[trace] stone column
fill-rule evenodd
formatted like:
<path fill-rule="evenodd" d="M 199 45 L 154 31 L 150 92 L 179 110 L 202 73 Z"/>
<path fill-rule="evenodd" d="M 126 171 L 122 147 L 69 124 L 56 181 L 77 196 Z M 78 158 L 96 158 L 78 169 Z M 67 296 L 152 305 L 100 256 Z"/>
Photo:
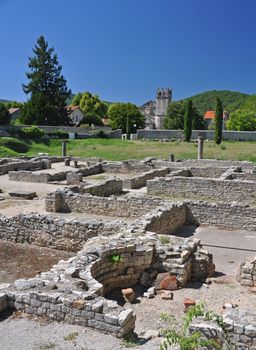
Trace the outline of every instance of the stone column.
<path fill-rule="evenodd" d="M 204 140 L 202 136 L 199 136 L 198 139 L 198 160 L 203 159 L 203 142 Z"/>
<path fill-rule="evenodd" d="M 66 158 L 65 161 L 65 166 L 70 166 L 70 160 L 71 162 L 70 158 Z"/>
<path fill-rule="evenodd" d="M 169 160 L 172 162 L 174 162 L 174 154 L 170 154 L 169 156 Z"/>
<path fill-rule="evenodd" d="M 65 153 L 67 153 L 66 148 L 67 141 L 65 140 L 63 140 L 62 143 L 62 156 L 65 157 L 66 157 L 67 154 Z"/>

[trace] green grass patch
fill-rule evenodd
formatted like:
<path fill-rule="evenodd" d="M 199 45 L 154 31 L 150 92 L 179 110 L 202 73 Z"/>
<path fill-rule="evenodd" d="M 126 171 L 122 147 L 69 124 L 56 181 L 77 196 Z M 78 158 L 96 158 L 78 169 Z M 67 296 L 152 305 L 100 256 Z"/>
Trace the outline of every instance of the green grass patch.
<path fill-rule="evenodd" d="M 69 140 L 67 144 L 67 152 L 69 156 L 88 157 L 99 157 L 108 160 L 118 161 L 132 159 L 143 159 L 149 156 L 164 158 L 168 158 L 170 154 L 175 154 L 175 160 L 190 159 L 197 159 L 197 148 L 193 142 L 189 143 L 177 141 L 170 142 L 148 141 L 144 141 L 136 140 L 132 141 L 112 139 L 107 139 L 92 138 L 86 139 Z M 52 139 L 44 140 L 20 140 L 13 138 L 0 138 L 0 157 L 12 156 L 16 156 L 22 152 L 29 156 L 35 156 L 40 152 L 48 153 L 53 156 L 61 155 L 61 140 Z M 246 160 L 256 162 L 256 142 L 233 142 L 223 141 L 221 145 L 217 145 L 213 142 L 204 142 L 204 159 L 210 159 L 235 160 Z"/>
<path fill-rule="evenodd" d="M 71 333 L 63 338 L 65 339 L 63 340 L 70 341 L 74 341 L 78 336 L 79 335 L 78 332 L 75 332 Z"/>
<path fill-rule="evenodd" d="M 29 149 L 28 145 L 25 142 L 15 138 L 7 137 L 1 137 L 0 140 L 0 146 L 4 147 L 18 153 L 24 153 L 28 151 Z"/>

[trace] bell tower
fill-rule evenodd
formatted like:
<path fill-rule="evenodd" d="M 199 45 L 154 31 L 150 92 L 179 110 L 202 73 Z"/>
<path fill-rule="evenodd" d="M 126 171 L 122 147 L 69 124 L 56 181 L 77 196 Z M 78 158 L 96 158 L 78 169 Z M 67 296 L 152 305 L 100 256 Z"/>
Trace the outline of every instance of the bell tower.
<path fill-rule="evenodd" d="M 156 104 L 155 121 L 155 125 L 157 129 L 162 129 L 163 127 L 163 121 L 166 114 L 169 103 L 172 101 L 172 89 L 166 88 L 158 88 L 156 92 Z"/>

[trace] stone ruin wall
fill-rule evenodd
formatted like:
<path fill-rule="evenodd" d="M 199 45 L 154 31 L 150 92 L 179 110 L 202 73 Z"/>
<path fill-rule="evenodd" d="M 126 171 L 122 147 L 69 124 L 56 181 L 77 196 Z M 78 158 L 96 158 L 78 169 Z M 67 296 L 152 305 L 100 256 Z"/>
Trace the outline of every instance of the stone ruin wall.
<path fill-rule="evenodd" d="M 105 181 L 101 181 L 100 183 L 93 185 L 84 186 L 79 188 L 79 191 L 83 194 L 87 193 L 93 195 L 93 196 L 106 197 L 117 194 L 121 194 L 123 190 L 123 184 L 122 180 L 117 179 L 113 178 Z"/>
<path fill-rule="evenodd" d="M 244 350 L 255 350 L 256 344 L 256 316 L 255 312 L 251 311 L 247 311 L 235 309 L 230 310 L 223 315 L 223 322 L 225 329 L 225 331 L 214 322 L 205 320 L 201 317 L 196 318 L 189 326 L 189 333 L 192 334 L 196 332 L 200 333 L 205 337 L 209 339 L 218 339 L 221 345 L 221 349 Z"/>
<path fill-rule="evenodd" d="M 46 157 L 38 157 L 27 160 L 9 159 L 0 164 L 0 175 L 5 174 L 9 172 L 10 171 L 33 171 L 37 170 L 46 169 L 47 168 L 46 164 L 58 162 L 60 162 L 64 161 L 64 157 L 50 157 L 44 156 Z"/>
<path fill-rule="evenodd" d="M 141 279 L 143 273 L 149 269 L 163 269 L 172 272 L 177 278 L 181 287 L 192 277 L 201 280 L 203 271 L 203 279 L 207 276 L 214 267 L 211 254 L 201 249 L 199 240 L 190 239 L 178 239 L 177 242 L 162 245 L 153 233 L 139 237 L 135 237 L 126 232 L 112 241 L 107 238 L 95 238 L 90 240 L 76 256 L 65 261 L 61 261 L 48 272 L 43 272 L 34 278 L 17 280 L 13 286 L 9 285 L 5 290 L 5 302 L 13 309 L 40 316 L 45 316 L 54 320 L 95 328 L 105 332 L 109 332 L 120 337 L 125 335 L 134 329 L 136 317 L 131 309 L 123 309 L 113 301 L 107 300 L 102 296 L 110 290 L 118 286 L 122 287 L 136 283 Z M 109 258 L 114 254 L 120 254 L 120 263 L 113 263 Z"/>
<path fill-rule="evenodd" d="M 160 176 L 161 177 L 165 177 L 169 172 L 169 168 L 160 168 L 162 169 L 151 170 L 147 172 L 140 174 L 142 175 L 137 175 L 133 177 L 129 178 L 123 180 L 123 187 L 129 189 L 134 189 L 143 187 L 147 185 L 147 181 L 151 179 L 153 179 Z"/>
<path fill-rule="evenodd" d="M 96 214 L 109 216 L 128 217 L 137 218 L 161 207 L 161 222 L 158 226 L 157 220 L 160 220 L 159 215 L 155 219 L 155 224 L 153 219 L 148 229 L 153 231 L 158 227 L 166 229 L 166 224 L 170 218 L 168 211 L 168 206 L 174 204 L 170 201 L 151 197 L 129 197 L 125 198 L 119 197 L 98 197 L 94 196 L 77 194 L 72 192 L 59 190 L 46 196 L 46 211 L 51 212 L 63 212 L 67 211 L 75 212 Z M 192 201 L 184 200 L 183 204 L 187 209 L 185 215 L 183 209 L 176 214 L 183 220 L 182 215 L 186 216 L 186 224 L 206 225 L 229 229 L 240 229 L 252 231 L 256 229 L 256 207 L 252 206 L 235 203 L 220 202 L 216 203 L 211 203 L 203 201 Z M 166 216 L 166 220 L 162 219 Z"/>
<path fill-rule="evenodd" d="M 133 173 L 139 173 L 146 172 L 152 170 L 152 166 L 151 164 L 147 164 L 142 161 L 132 160 L 128 160 L 130 161 L 108 162 L 103 162 L 102 164 L 102 168 L 104 172 L 109 173 L 118 173 L 122 174 Z"/>
<path fill-rule="evenodd" d="M 76 252 L 83 247 L 84 243 L 90 238 L 102 235 L 114 235 L 120 231 L 120 221 L 113 221 L 109 222 L 97 220 L 93 220 L 86 222 L 82 222 L 78 220 L 69 220 L 54 218 L 47 216 L 34 213 L 30 214 L 23 214 L 9 218 L 0 216 L 0 239 L 17 243 L 28 243 L 51 248 Z M 122 223 L 122 227 L 126 227 L 126 223 Z"/>
<path fill-rule="evenodd" d="M 147 183 L 147 194 L 156 196 L 160 195 L 181 198 L 179 197 L 188 198 L 207 199 L 221 201 L 224 199 L 228 202 L 232 202 L 234 201 L 256 203 L 256 181 L 223 180 L 206 178 L 186 177 L 171 177 L 167 178 L 160 178 L 153 180 L 149 180 Z"/>
<path fill-rule="evenodd" d="M 45 203 L 46 205 L 46 211 L 51 212 L 68 212 L 87 213 L 110 216 L 125 217 L 130 217 L 137 218 L 160 205 L 161 205 L 161 200 L 152 198 L 148 198 L 126 197 L 128 198 L 120 197 L 100 197 L 89 195 L 84 195 L 72 192 L 68 190 L 58 190 L 47 195 Z"/>
<path fill-rule="evenodd" d="M 252 257 L 254 258 L 247 259 L 246 261 L 242 262 L 237 276 L 237 281 L 240 282 L 241 285 L 246 286 L 252 287 L 256 287 L 256 257 Z"/>
<path fill-rule="evenodd" d="M 242 161 L 224 160 L 204 159 L 198 160 L 196 159 L 180 160 L 172 162 L 168 160 L 157 159 L 153 158 L 149 164 L 152 164 L 153 167 L 167 167 L 165 166 L 172 168 L 181 168 L 183 169 L 184 167 L 189 168 L 212 168 L 212 169 L 216 168 L 220 168 L 241 167 L 246 170 L 251 170 L 255 168 L 255 164 L 251 162 L 247 161 Z"/>
<path fill-rule="evenodd" d="M 215 226 L 221 228 L 234 230 L 239 229 L 251 231 L 256 231 L 256 207 L 247 205 L 240 204 L 236 203 L 232 204 L 225 202 L 211 203 L 203 201 L 199 201 L 195 202 L 191 201 L 184 201 L 188 209 L 187 214 L 187 219 L 189 223 L 199 224 L 209 226 Z"/>
<path fill-rule="evenodd" d="M 75 169 L 70 167 L 70 170 L 65 171 L 61 171 L 54 173 L 36 173 L 29 171 L 17 170 L 19 171 L 9 171 L 9 180 L 13 181 L 36 182 L 41 183 L 45 183 L 57 181 L 63 181 L 67 179 L 67 175 L 72 174 L 77 175 L 75 174 L 80 174 L 84 177 L 88 176 L 93 175 L 99 174 L 103 172 L 102 168 L 100 164 L 96 164 L 88 167 L 83 167 L 75 170 Z M 46 168 L 41 168 L 44 169 Z"/>

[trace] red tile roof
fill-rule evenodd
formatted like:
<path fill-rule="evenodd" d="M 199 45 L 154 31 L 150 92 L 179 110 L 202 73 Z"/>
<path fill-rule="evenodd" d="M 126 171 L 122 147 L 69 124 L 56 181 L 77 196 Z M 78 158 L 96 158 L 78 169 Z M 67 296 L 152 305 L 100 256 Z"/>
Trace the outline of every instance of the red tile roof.
<path fill-rule="evenodd" d="M 8 110 L 10 114 L 12 114 L 20 110 L 20 108 L 9 108 L 9 110 Z"/>
<path fill-rule="evenodd" d="M 109 126 L 110 124 L 110 120 L 107 118 L 103 118 L 101 119 L 104 125 L 105 126 Z"/>
<path fill-rule="evenodd" d="M 207 111 L 204 116 L 204 119 L 213 119 L 217 116 L 216 115 L 215 111 Z"/>
<path fill-rule="evenodd" d="M 77 109 L 81 109 L 80 108 L 79 106 L 66 106 L 66 108 L 70 113 L 76 111 Z"/>

